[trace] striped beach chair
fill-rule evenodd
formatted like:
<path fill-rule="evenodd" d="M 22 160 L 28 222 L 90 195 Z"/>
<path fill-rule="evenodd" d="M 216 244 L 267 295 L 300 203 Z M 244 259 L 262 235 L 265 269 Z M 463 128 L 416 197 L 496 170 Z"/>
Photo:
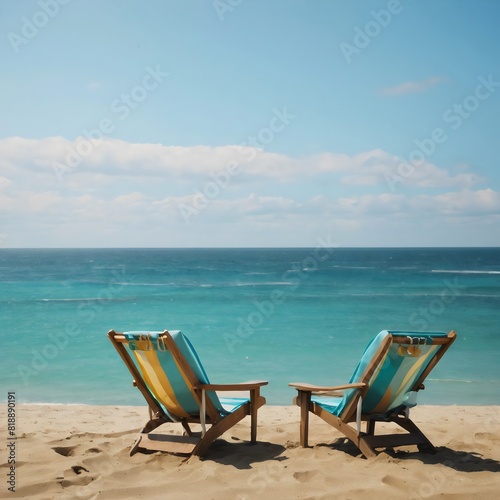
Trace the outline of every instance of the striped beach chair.
<path fill-rule="evenodd" d="M 190 455 L 203 455 L 213 441 L 246 416 L 251 415 L 251 441 L 256 442 L 258 408 L 265 404 L 265 400 L 260 394 L 260 387 L 267 384 L 266 380 L 236 384 L 211 384 L 194 348 L 187 337 L 181 331 L 145 332 L 130 332 L 118 333 L 111 329 L 108 336 L 132 375 L 134 384 L 140 391 L 149 405 L 150 419 L 141 431 L 139 436 L 131 451 L 131 455 L 142 449 Z M 179 422 L 185 430 L 184 435 L 160 434 L 150 434 L 154 429 L 167 422 Z M 215 391 L 228 391 L 232 392 L 249 391 L 249 398 L 220 398 Z M 201 432 L 194 433 L 189 426 L 193 423 L 201 425 Z"/>
<path fill-rule="evenodd" d="M 304 447 L 308 447 L 309 416 L 310 412 L 318 416 L 338 430 L 356 445 L 366 458 L 376 456 L 375 449 L 416 444 L 420 451 L 436 452 L 432 444 L 409 417 L 409 409 L 416 405 L 416 392 L 424 388 L 424 380 L 456 338 L 456 333 L 428 333 L 391 331 L 383 330 L 368 345 L 349 382 L 343 385 L 330 387 L 299 383 L 288 384 L 297 389 L 298 394 L 294 401 L 301 409 L 300 435 L 300 444 Z M 375 435 L 375 422 L 393 422 L 407 432 Z M 361 432 L 361 422 L 366 422 L 366 432 Z"/>

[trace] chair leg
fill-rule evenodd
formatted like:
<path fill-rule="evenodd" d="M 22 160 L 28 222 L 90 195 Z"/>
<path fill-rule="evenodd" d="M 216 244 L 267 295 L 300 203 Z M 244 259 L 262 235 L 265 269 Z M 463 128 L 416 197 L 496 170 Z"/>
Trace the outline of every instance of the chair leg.
<path fill-rule="evenodd" d="M 366 426 L 366 434 L 369 435 L 374 435 L 375 431 L 375 424 L 376 424 L 375 420 L 368 420 Z"/>
<path fill-rule="evenodd" d="M 298 390 L 298 402 L 300 406 L 301 410 L 300 433 L 300 445 L 303 447 L 308 447 L 309 414 L 311 399 L 311 392 L 302 391 Z"/>
<path fill-rule="evenodd" d="M 141 431 L 141 433 L 149 433 L 158 427 L 166 423 L 171 421 L 161 416 L 157 416 L 159 417 L 154 417 L 153 419 L 149 420 Z"/>
<path fill-rule="evenodd" d="M 258 407 L 257 402 L 259 395 L 259 388 L 250 391 L 250 405 L 251 427 L 251 442 L 254 443 L 256 442 L 257 434 L 257 417 Z"/>
<path fill-rule="evenodd" d="M 140 444 L 142 439 L 142 434 L 148 434 L 157 428 L 165 423 L 166 423 L 171 421 L 165 418 L 166 417 L 159 415 L 161 416 L 156 416 L 150 419 L 146 424 L 141 430 L 139 435 L 132 447 L 130 452 L 130 456 L 132 456 L 141 448 Z M 150 410 L 150 416 L 152 416 L 151 409 Z"/>
<path fill-rule="evenodd" d="M 142 439 L 142 436 L 139 436 L 136 440 L 130 451 L 129 455 L 132 456 L 138 451 L 140 447 L 140 443 Z"/>
<path fill-rule="evenodd" d="M 190 427 L 188 423 L 183 419 L 182 421 L 182 425 L 185 430 L 185 431 L 188 436 L 192 436 L 192 432 Z"/>
<path fill-rule="evenodd" d="M 335 428 L 356 445 L 363 455 L 367 458 L 375 457 L 376 453 L 371 444 L 369 439 L 373 439 L 373 436 L 358 434 L 357 429 L 340 419 L 340 418 L 321 408 L 316 407 L 314 413 L 326 422 Z"/>
<path fill-rule="evenodd" d="M 414 422 L 412 420 L 399 417 L 397 417 L 392 420 L 401 427 L 408 431 L 411 435 L 416 437 L 417 444 L 419 451 L 423 452 L 436 453 L 437 451 L 433 444 L 430 441 Z"/>
<path fill-rule="evenodd" d="M 249 409 L 242 406 L 233 412 L 211 426 L 197 444 L 192 453 L 194 455 L 202 456 L 207 450 L 212 442 L 229 429 L 249 414 Z"/>

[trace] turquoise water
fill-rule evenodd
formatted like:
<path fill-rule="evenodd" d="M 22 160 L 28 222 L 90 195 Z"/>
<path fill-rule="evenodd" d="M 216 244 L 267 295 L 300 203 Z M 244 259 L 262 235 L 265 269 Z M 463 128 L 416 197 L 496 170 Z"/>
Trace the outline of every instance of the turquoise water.
<path fill-rule="evenodd" d="M 102 404 L 144 404 L 139 392 L 131 386 L 131 378 L 105 334 L 109 331 L 181 329 L 193 342 L 211 380 L 223 383 L 259 379 L 270 380 L 263 392 L 270 404 L 290 404 L 294 394 L 287 384 L 292 381 L 331 384 L 346 382 L 370 339 L 383 329 L 430 331 L 456 330 L 459 337 L 429 378 L 418 400 L 424 404 L 500 404 L 500 249 L 168 249 L 0 250 L 0 283 L 1 343 L 4 353 L 0 367 L 1 401 L 6 399 L 8 391 L 16 391 L 17 401 Z"/>

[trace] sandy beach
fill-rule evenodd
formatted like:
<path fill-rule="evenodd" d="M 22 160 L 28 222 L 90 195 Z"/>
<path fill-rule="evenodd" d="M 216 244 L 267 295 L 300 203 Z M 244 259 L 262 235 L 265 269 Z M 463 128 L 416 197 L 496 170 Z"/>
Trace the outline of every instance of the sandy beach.
<path fill-rule="evenodd" d="M 319 499 L 395 498 L 496 498 L 500 489 L 500 406 L 425 406 L 412 409 L 412 416 L 439 450 L 436 455 L 421 454 L 413 447 L 381 452 L 375 459 L 363 459 L 352 444 L 339 441 L 340 435 L 316 417 L 311 417 L 310 448 L 303 449 L 298 446 L 299 410 L 292 406 L 264 406 L 259 412 L 258 444 L 249 445 L 249 418 L 245 419 L 214 443 L 206 456 L 188 458 L 161 453 L 128 455 L 139 429 L 147 421 L 147 409 L 143 407 L 92 406 L 78 405 L 18 405 L 15 410 L 16 441 L 5 439 L 6 405 L 1 406 L 2 437 L 0 447 L 0 465 L 2 472 L 1 498 L 72 499 L 161 498 L 245 499 Z M 180 425 L 162 426 L 163 432 L 179 432 Z M 14 475 L 9 476 L 11 458 L 15 458 Z M 9 491 L 9 478 L 15 482 L 15 492 Z"/>

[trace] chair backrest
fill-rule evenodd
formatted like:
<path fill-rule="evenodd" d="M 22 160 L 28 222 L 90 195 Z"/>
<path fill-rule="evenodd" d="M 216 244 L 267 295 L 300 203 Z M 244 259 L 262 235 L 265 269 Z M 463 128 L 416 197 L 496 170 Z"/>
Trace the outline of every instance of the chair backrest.
<path fill-rule="evenodd" d="M 200 415 L 200 393 L 193 388 L 199 385 L 209 383 L 208 377 L 194 348 L 188 338 L 180 331 L 149 332 L 139 331 L 121 333 L 120 345 L 125 346 L 125 353 L 129 361 L 124 359 L 131 372 L 135 375 L 134 368 L 138 371 L 148 390 L 173 419 L 187 418 Z M 215 391 L 207 391 L 207 414 L 210 419 L 216 420 L 224 411 Z M 144 394 L 143 388 L 138 385 L 148 401 L 148 395 Z"/>
<path fill-rule="evenodd" d="M 412 401 L 407 401 L 409 392 L 418 390 L 426 377 L 445 352 L 456 338 L 455 332 L 446 333 L 440 332 L 413 332 L 391 331 L 384 330 L 375 337 L 367 347 L 349 382 L 363 382 L 369 385 L 362 395 L 362 413 L 370 415 L 383 415 L 402 406 L 413 406 Z M 343 417 L 350 417 L 355 413 L 355 391 L 347 391 L 337 413 Z"/>

